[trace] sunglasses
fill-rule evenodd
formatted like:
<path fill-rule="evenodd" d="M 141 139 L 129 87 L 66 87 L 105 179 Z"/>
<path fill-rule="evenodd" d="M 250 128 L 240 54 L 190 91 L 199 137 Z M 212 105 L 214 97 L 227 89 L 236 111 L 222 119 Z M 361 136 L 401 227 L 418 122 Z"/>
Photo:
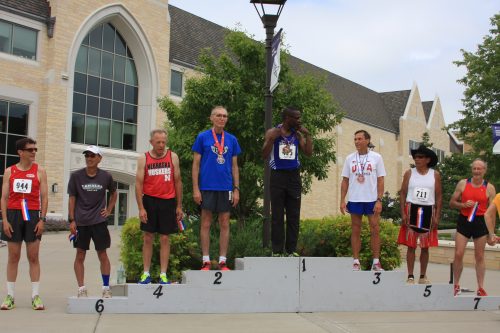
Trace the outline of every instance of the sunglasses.
<path fill-rule="evenodd" d="M 36 148 L 25 148 L 21 150 L 26 151 L 27 151 L 31 153 L 36 152 L 39 150 Z"/>
<path fill-rule="evenodd" d="M 92 153 L 87 153 L 83 155 L 86 157 L 84 158 L 92 158 L 96 157 L 96 154 Z"/>
<path fill-rule="evenodd" d="M 424 155 L 416 155 L 415 154 L 414 159 L 422 159 L 428 157 Z"/>

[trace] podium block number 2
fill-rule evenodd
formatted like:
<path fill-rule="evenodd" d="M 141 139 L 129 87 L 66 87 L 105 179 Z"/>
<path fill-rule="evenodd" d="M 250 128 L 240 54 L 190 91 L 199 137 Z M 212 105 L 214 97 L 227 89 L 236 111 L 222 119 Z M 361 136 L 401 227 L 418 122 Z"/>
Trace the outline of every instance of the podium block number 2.
<path fill-rule="evenodd" d="M 221 277 L 222 279 L 222 273 L 220 272 L 216 272 L 215 275 L 216 278 L 213 283 L 214 285 L 218 285 L 222 284 Z"/>

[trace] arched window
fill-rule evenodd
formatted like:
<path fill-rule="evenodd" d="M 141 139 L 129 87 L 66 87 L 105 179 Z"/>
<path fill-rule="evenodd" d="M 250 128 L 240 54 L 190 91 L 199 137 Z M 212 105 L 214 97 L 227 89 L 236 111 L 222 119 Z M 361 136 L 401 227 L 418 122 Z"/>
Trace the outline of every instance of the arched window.
<path fill-rule="evenodd" d="M 90 144 L 126 150 L 136 150 L 138 89 L 137 72 L 132 54 L 123 38 L 113 25 L 106 23 L 97 26 L 85 36 L 80 47 L 75 65 L 71 140 L 75 143 Z"/>

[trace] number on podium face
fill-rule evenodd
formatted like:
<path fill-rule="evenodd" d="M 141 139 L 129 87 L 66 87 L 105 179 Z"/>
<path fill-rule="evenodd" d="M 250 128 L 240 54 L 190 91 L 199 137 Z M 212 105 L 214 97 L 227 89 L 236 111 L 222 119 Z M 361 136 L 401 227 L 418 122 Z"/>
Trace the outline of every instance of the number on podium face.
<path fill-rule="evenodd" d="M 221 277 L 222 279 L 222 272 L 215 272 L 215 276 L 216 278 L 213 283 L 214 285 L 218 285 L 222 284 Z"/>
<path fill-rule="evenodd" d="M 431 294 L 431 289 L 432 285 L 427 285 L 424 291 L 424 292 L 423 296 L 425 297 L 429 297 Z"/>
<path fill-rule="evenodd" d="M 156 300 L 157 299 L 163 295 L 162 289 L 162 285 L 159 285 L 157 289 L 153 292 L 153 295 L 156 296 Z"/>
<path fill-rule="evenodd" d="M 379 284 L 381 280 L 381 278 L 380 278 L 382 273 L 380 272 L 375 272 L 374 275 L 375 275 L 375 279 L 371 282 L 375 285 Z"/>
<path fill-rule="evenodd" d="M 95 305 L 95 308 L 96 312 L 100 313 L 99 314 L 103 312 L 104 308 L 104 301 L 103 299 L 99 299 L 99 301 L 98 299 Z"/>

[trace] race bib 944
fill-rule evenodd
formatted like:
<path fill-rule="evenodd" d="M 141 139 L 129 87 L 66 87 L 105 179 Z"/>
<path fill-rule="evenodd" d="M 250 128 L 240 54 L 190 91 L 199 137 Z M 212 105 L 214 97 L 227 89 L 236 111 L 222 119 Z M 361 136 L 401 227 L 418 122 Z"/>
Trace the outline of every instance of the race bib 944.
<path fill-rule="evenodd" d="M 30 179 L 14 179 L 13 186 L 13 191 L 16 193 L 31 193 L 32 187 L 32 180 Z"/>

